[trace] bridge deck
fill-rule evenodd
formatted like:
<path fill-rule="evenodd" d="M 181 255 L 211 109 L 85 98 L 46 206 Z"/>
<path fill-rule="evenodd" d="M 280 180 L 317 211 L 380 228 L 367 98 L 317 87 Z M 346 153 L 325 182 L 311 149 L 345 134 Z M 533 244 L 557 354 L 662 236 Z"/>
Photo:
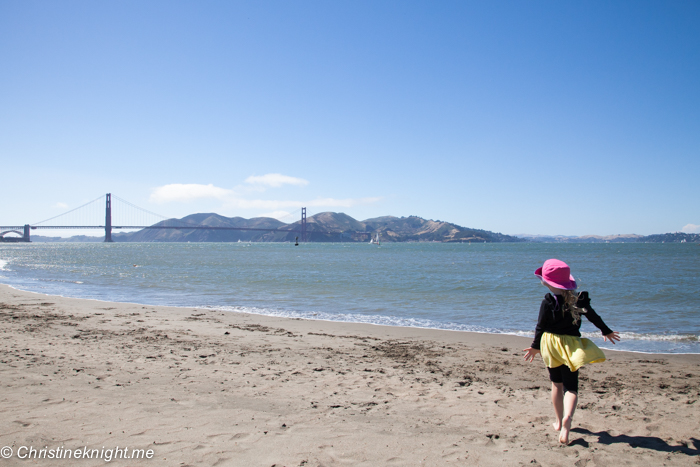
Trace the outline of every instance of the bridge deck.
<path fill-rule="evenodd" d="M 197 226 L 119 226 L 113 225 L 111 229 L 167 229 L 190 230 L 231 230 L 277 232 L 301 232 L 301 230 L 291 229 L 254 228 L 238 227 Z M 97 226 L 86 226 L 30 226 L 30 229 L 34 230 L 39 229 L 68 229 L 72 230 L 91 229 L 105 229 L 105 225 Z M 23 229 L 25 226 L 0 226 L 0 230 L 10 230 Z M 321 232 L 324 233 L 336 233 L 334 232 Z"/>

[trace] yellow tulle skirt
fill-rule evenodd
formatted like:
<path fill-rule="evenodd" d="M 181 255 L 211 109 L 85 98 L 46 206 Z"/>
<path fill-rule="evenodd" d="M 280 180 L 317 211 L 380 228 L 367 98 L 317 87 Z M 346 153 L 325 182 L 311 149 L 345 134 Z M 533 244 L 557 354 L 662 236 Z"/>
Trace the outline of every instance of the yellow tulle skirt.
<path fill-rule="evenodd" d="M 604 353 L 590 339 L 571 336 L 553 334 L 546 332 L 542 335 L 540 347 L 541 354 L 545 364 L 549 368 L 555 368 L 565 364 L 572 372 L 576 371 L 585 364 L 602 362 L 606 360 Z"/>

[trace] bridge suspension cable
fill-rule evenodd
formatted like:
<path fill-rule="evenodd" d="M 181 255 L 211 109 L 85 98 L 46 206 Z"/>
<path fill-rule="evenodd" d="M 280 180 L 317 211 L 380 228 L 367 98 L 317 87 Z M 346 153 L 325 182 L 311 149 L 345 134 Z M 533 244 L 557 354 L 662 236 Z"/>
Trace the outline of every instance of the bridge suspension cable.
<path fill-rule="evenodd" d="M 170 219 L 169 217 L 156 213 L 140 207 L 126 200 L 115 195 L 111 195 L 113 204 L 112 215 L 112 225 L 117 226 L 148 226 Z M 120 209 L 114 206 L 121 203 L 132 209 Z M 114 203 L 115 200 L 119 203 Z"/>
<path fill-rule="evenodd" d="M 301 211 L 301 208 L 299 208 L 281 217 L 277 217 L 276 219 L 282 222 L 289 224 L 296 222 L 299 219 Z M 288 220 L 290 221 L 285 221 Z"/>
<path fill-rule="evenodd" d="M 104 195 L 102 195 L 97 198 L 82 205 L 68 211 L 52 217 L 39 222 L 32 223 L 31 225 L 36 226 L 43 223 L 50 221 L 69 214 L 84 208 L 89 205 L 98 201 L 104 201 Z"/>
<path fill-rule="evenodd" d="M 105 197 L 101 196 L 70 210 L 35 223 L 22 226 L 9 226 L 0 228 L 0 237 L 7 233 L 12 232 L 23 235 L 22 241 L 30 242 L 30 230 L 39 229 L 66 229 L 80 231 L 86 229 L 105 229 L 105 242 L 111 242 L 112 229 L 128 230 L 137 229 L 180 229 L 257 231 L 295 233 L 301 233 L 301 241 L 307 240 L 306 208 L 301 208 L 282 216 L 278 220 L 288 225 L 275 228 L 251 227 L 217 226 L 203 225 L 195 221 L 170 218 L 140 207 L 108 192 Z M 301 224 L 297 230 L 292 225 L 297 222 L 289 219 L 301 212 Z M 113 201 L 122 206 L 114 209 Z M 61 220 L 50 225 L 46 224 L 57 219 Z M 317 231 L 317 233 L 334 233 Z"/>

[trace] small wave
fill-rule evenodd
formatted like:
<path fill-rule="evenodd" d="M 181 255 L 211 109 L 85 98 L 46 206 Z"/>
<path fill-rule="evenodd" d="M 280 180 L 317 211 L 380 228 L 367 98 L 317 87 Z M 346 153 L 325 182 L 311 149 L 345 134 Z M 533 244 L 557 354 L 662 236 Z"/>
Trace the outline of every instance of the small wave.
<path fill-rule="evenodd" d="M 696 343 L 700 342 L 700 336 L 692 334 L 644 334 L 629 332 L 620 332 L 620 336 L 622 340 L 643 341 L 669 342 L 688 343 Z M 601 333 L 582 333 L 582 337 L 593 338 L 601 338 Z"/>
<path fill-rule="evenodd" d="M 40 282 L 51 282 L 56 283 L 77 284 L 82 284 L 85 282 L 81 281 L 77 281 L 64 279 L 30 279 Z M 77 296 L 74 298 L 83 298 Z"/>
<path fill-rule="evenodd" d="M 648 334 L 626 333 L 620 333 L 621 338 L 625 339 L 634 340 L 659 341 L 680 342 L 686 342 L 691 343 L 700 342 L 700 336 L 691 334 Z"/>
<path fill-rule="evenodd" d="M 521 335 L 530 337 L 534 334 L 515 330 L 506 330 L 475 325 L 468 325 L 456 323 L 444 322 L 418 318 L 405 318 L 393 316 L 369 315 L 349 313 L 345 314 L 334 314 L 323 312 L 306 312 L 254 307 L 216 306 L 199 306 L 203 308 L 215 310 L 245 313 L 277 317 L 341 322 L 369 324 L 400 327 L 410 327 L 417 328 L 497 334 Z"/>
<path fill-rule="evenodd" d="M 322 312 L 306 312 L 256 307 L 202 306 L 200 308 L 253 314 L 278 317 L 369 324 L 402 327 L 406 327 L 495 334 L 504 334 L 530 338 L 534 336 L 534 332 L 511 329 L 503 329 L 474 325 L 436 321 L 427 319 L 413 318 L 405 318 L 393 316 L 353 314 L 334 314 Z M 697 353 L 696 345 L 700 343 L 700 336 L 692 334 L 643 334 L 628 332 L 621 332 L 620 336 L 625 347 L 629 344 L 634 348 L 638 346 L 633 343 L 655 342 L 661 345 L 665 343 L 669 344 L 690 345 L 693 353 Z M 602 341 L 601 333 L 581 333 L 583 337 Z M 630 348 L 623 349 L 618 346 L 617 350 L 634 350 Z M 656 351 L 663 353 L 664 349 L 660 348 Z"/>
<path fill-rule="evenodd" d="M 5 267 L 7 266 L 8 262 L 9 261 L 4 260 L 0 260 L 0 270 L 6 270 Z"/>

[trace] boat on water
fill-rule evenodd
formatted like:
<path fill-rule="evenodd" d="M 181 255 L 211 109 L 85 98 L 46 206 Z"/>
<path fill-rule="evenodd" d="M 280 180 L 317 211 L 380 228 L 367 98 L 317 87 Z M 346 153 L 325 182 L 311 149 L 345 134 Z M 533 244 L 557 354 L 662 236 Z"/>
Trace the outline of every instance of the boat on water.
<path fill-rule="evenodd" d="M 370 240 L 369 244 L 375 244 L 380 245 L 379 233 L 377 232 L 375 237 L 371 237 L 370 235 Z"/>

